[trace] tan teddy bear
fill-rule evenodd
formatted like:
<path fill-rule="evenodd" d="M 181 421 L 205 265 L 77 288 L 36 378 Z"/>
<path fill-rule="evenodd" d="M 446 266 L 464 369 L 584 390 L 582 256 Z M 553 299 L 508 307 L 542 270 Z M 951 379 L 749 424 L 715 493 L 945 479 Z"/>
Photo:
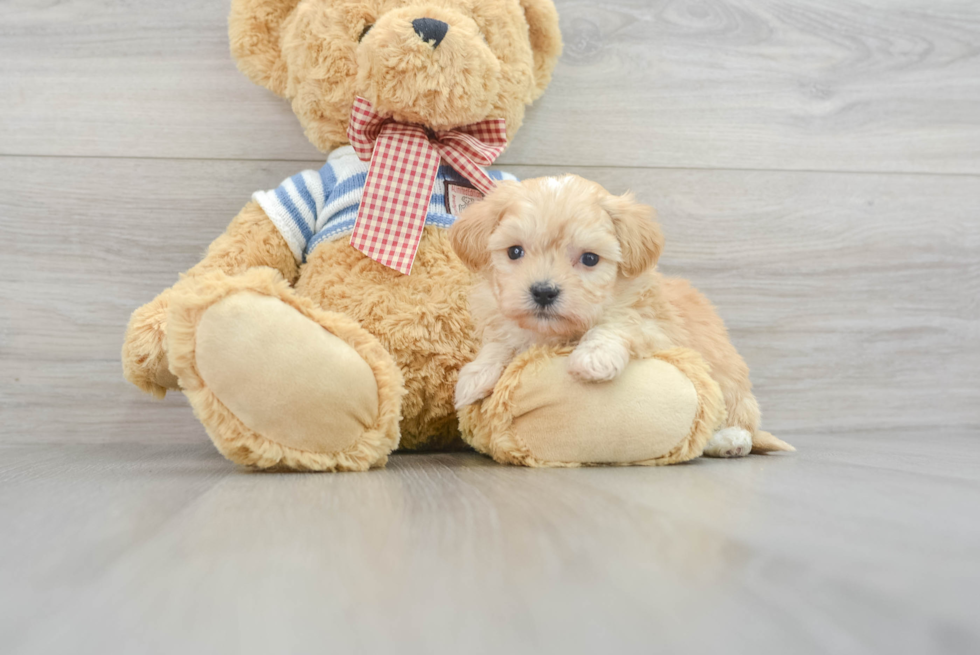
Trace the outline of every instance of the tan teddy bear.
<path fill-rule="evenodd" d="M 452 397 L 459 369 L 475 355 L 478 344 L 466 306 L 470 274 L 452 251 L 445 229 L 464 206 L 505 174 L 482 172 L 521 125 L 526 106 L 545 90 L 561 48 L 557 14 L 550 0 L 437 0 L 426 2 L 366 0 L 233 0 L 230 21 L 231 49 L 243 73 L 290 101 L 310 140 L 330 157 L 322 170 L 300 172 L 272 191 L 257 192 L 195 267 L 132 316 L 123 347 L 124 373 L 136 386 L 161 398 L 168 389 L 182 389 L 218 449 L 230 460 L 250 466 L 318 470 L 360 470 L 383 465 L 393 448 L 445 448 L 460 438 Z M 697 456 L 721 415 L 721 398 L 701 358 L 686 350 L 635 363 L 617 384 L 578 387 L 563 374 L 561 354 L 534 351 L 514 362 L 495 396 L 469 412 L 467 440 L 499 460 L 530 465 L 575 465 L 585 463 L 667 463 Z M 392 238 L 399 264 L 384 258 Z"/>

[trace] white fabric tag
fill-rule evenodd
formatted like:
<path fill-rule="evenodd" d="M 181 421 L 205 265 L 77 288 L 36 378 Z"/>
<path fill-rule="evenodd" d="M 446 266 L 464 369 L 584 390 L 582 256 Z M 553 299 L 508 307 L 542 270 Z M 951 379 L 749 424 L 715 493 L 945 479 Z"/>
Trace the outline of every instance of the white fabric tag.
<path fill-rule="evenodd" d="M 456 183 L 445 181 L 445 206 L 448 213 L 457 218 L 467 206 L 483 199 L 483 195 L 478 189 Z"/>

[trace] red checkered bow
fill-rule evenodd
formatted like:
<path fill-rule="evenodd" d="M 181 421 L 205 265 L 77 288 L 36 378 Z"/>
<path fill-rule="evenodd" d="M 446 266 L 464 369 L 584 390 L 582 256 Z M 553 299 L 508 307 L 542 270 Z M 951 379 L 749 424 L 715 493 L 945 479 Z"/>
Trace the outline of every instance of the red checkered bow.
<path fill-rule="evenodd" d="M 410 273 L 422 232 L 440 161 L 444 159 L 485 195 L 492 190 L 495 183 L 480 166 L 490 165 L 506 146 L 505 119 L 490 119 L 451 130 L 435 132 L 417 124 L 399 123 L 375 113 L 367 100 L 358 96 L 354 101 L 347 135 L 359 159 L 371 162 L 350 245 L 382 264 L 406 275 Z"/>

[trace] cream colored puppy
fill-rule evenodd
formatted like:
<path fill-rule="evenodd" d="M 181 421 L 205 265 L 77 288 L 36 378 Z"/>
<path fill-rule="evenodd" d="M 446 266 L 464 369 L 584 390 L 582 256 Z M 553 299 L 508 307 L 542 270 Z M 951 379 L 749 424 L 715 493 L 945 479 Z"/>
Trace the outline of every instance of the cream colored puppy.
<path fill-rule="evenodd" d="M 572 174 L 556 178 L 538 178 L 520 182 L 503 182 L 482 201 L 471 205 L 449 231 L 453 246 L 463 263 L 482 276 L 472 293 L 472 312 L 483 335 L 483 346 L 475 359 L 461 369 L 455 399 L 457 409 L 489 396 L 507 364 L 520 352 L 536 344 L 577 344 L 568 361 L 569 374 L 583 381 L 608 381 L 622 372 L 633 355 L 677 347 L 688 347 L 700 352 L 711 366 L 712 375 L 722 388 L 727 410 L 727 427 L 717 432 L 705 448 L 706 456 L 733 457 L 748 455 L 759 426 L 760 410 L 751 390 L 748 368 L 728 338 L 726 327 L 708 300 L 685 280 L 662 277 L 655 268 L 665 241 L 649 207 L 635 202 L 631 194 L 613 196 L 599 185 Z"/>

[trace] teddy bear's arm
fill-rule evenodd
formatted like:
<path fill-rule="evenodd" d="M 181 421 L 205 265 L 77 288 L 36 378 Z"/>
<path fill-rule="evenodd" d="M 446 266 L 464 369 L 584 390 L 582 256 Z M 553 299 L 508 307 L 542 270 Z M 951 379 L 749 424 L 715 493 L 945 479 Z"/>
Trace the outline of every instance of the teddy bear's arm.
<path fill-rule="evenodd" d="M 218 270 L 230 275 L 239 274 L 253 267 L 262 266 L 274 268 L 292 284 L 298 277 L 299 265 L 285 239 L 257 202 L 253 201 L 248 203 L 229 225 L 225 232 L 211 243 L 203 260 L 187 271 L 185 275 L 194 276 Z"/>
<path fill-rule="evenodd" d="M 299 265 L 282 235 L 258 204 L 252 201 L 233 219 L 224 233 L 212 242 L 204 258 L 184 274 L 183 279 L 194 278 L 217 270 L 235 276 L 253 267 L 272 267 L 292 284 L 298 276 Z M 165 290 L 152 301 L 136 310 L 131 317 L 124 341 L 122 359 L 125 378 L 144 391 L 162 399 L 168 389 L 178 389 L 177 378 L 170 372 L 166 350 L 166 328 L 169 297 L 184 280 Z"/>

